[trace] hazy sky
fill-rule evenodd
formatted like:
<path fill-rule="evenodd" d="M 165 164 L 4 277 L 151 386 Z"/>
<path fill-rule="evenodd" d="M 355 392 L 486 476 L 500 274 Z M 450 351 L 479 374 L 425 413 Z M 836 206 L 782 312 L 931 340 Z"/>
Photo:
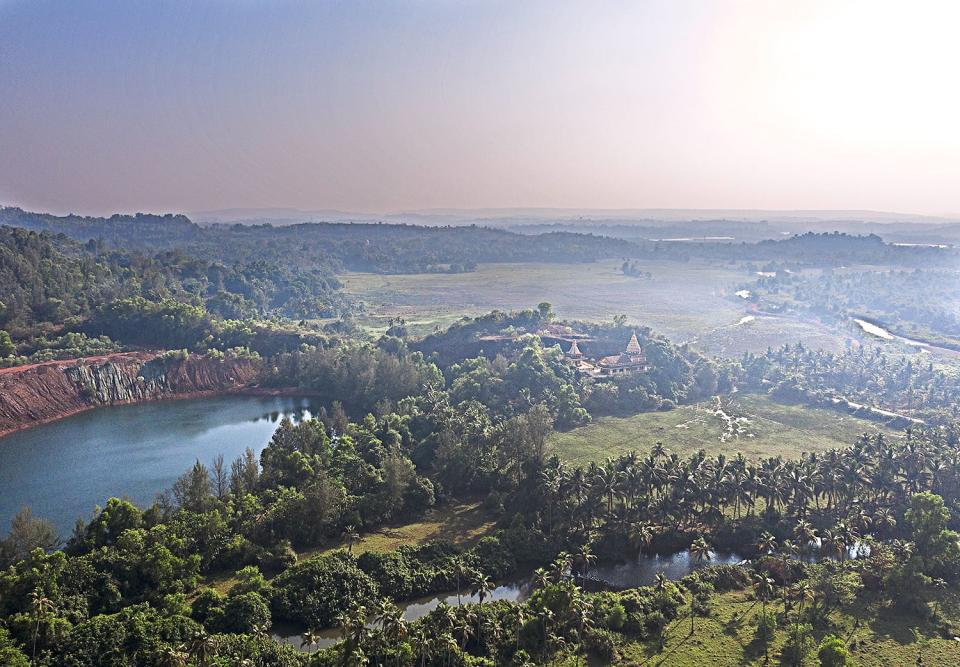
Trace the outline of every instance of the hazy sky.
<path fill-rule="evenodd" d="M 338 2 L 69 0 L 0 0 L 0 202 L 56 212 L 158 211 L 281 206 L 379 211 L 437 207 L 754 208 L 863 208 L 940 214 L 960 212 L 960 62 L 960 3 L 759 0 L 752 2 L 623 1 Z"/>

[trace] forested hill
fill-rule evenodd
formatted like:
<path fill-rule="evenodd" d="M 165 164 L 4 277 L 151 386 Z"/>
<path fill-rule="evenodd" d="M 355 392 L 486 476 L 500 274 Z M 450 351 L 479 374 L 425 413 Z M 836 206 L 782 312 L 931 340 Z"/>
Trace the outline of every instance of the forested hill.
<path fill-rule="evenodd" d="M 73 215 L 62 216 L 24 211 L 14 207 L 0 207 L 0 224 L 32 230 L 63 234 L 82 243 L 94 238 L 117 248 L 133 247 L 142 248 L 167 246 L 173 242 L 195 239 L 199 227 L 182 215 L 155 215 L 139 213 L 135 215 L 114 215 L 110 217 L 89 217 Z"/>
<path fill-rule="evenodd" d="M 0 208 L 0 224 L 62 234 L 82 243 L 92 240 L 109 248 L 148 251 L 178 249 L 200 258 L 225 262 L 263 260 L 295 264 L 305 269 L 337 271 L 344 269 L 391 273 L 409 273 L 443 271 L 461 272 L 471 270 L 477 263 L 539 261 L 581 262 L 620 256 L 624 253 L 624 241 L 599 236 L 558 232 L 532 236 L 483 227 L 428 227 L 400 224 L 338 223 L 306 223 L 283 227 L 230 225 L 198 226 L 182 215 L 115 215 L 108 218 L 51 215 L 26 212 L 16 208 Z"/>
<path fill-rule="evenodd" d="M 174 333 L 183 334 L 187 329 L 184 318 L 208 323 L 211 317 L 246 320 L 277 315 L 297 318 L 339 313 L 346 308 L 337 280 L 331 273 L 263 260 L 225 263 L 192 257 L 174 249 L 153 254 L 110 249 L 97 242 L 80 244 L 64 236 L 0 226 L 0 333 L 22 344 L 19 353 L 28 355 L 39 349 L 83 346 L 76 353 L 102 353 L 114 350 L 113 341 L 97 342 L 94 347 L 78 337 L 82 331 L 92 336 L 107 335 L 116 340 L 119 313 L 153 313 L 158 321 L 146 327 L 141 316 L 136 319 L 138 335 L 159 334 L 159 322 L 177 323 Z M 165 340 L 132 340 L 133 331 L 123 331 L 125 341 L 165 347 L 191 347 L 191 341 L 185 342 L 176 337 Z M 0 344 L 0 358 L 11 355 L 9 338 L 6 347 Z M 57 342 L 43 337 L 69 334 L 73 338 Z"/>

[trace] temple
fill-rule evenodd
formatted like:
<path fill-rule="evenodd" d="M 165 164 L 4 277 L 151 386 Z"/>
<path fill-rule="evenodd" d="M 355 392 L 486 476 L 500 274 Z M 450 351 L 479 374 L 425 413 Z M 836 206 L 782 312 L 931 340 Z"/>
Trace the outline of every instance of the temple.
<path fill-rule="evenodd" d="M 597 360 L 586 359 L 580 350 L 576 340 L 572 342 L 566 356 L 578 371 L 596 377 L 608 377 L 626 375 L 647 371 L 649 367 L 645 356 L 635 333 L 633 333 L 623 352 L 615 355 L 605 356 Z"/>

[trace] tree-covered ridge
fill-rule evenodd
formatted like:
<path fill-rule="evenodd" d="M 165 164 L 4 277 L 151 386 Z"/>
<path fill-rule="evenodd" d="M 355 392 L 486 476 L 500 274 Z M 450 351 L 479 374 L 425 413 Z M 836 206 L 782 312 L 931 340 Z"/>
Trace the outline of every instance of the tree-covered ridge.
<path fill-rule="evenodd" d="M 632 240 L 572 231 L 549 231 L 533 234 L 472 225 L 435 227 L 406 224 L 354 223 L 306 223 L 276 227 L 269 225 L 226 225 L 198 226 L 182 215 L 116 215 L 106 218 L 63 216 L 26 212 L 16 208 L 0 208 L 0 224 L 64 234 L 82 243 L 94 239 L 116 249 L 148 251 L 179 250 L 204 259 L 228 264 L 261 261 L 294 265 L 304 271 L 338 272 L 346 269 L 386 273 L 455 272 L 472 270 L 478 263 L 505 262 L 582 262 L 608 258 L 735 261 L 780 261 L 795 266 L 838 266 L 856 264 L 927 267 L 958 265 L 958 252 L 949 248 L 893 245 L 874 235 L 859 236 L 842 233 L 808 233 L 785 239 L 735 243 Z"/>
<path fill-rule="evenodd" d="M 286 264 L 305 270 L 339 271 L 345 269 L 392 273 L 409 273 L 439 271 L 469 271 L 480 262 L 554 261 L 577 262 L 615 256 L 622 251 L 622 241 L 598 236 L 558 232 L 532 236 L 484 227 L 432 227 L 398 224 L 344 223 L 307 223 L 277 227 L 266 225 L 230 225 L 198 226 L 184 216 L 157 215 L 115 216 L 100 218 L 71 216 L 59 217 L 7 208 L 0 210 L 0 223 L 33 230 L 61 233 L 80 242 L 95 239 L 112 248 L 128 250 L 133 249 L 154 253 L 163 250 L 179 250 L 200 258 L 229 264 L 259 261 Z"/>
<path fill-rule="evenodd" d="M 63 350 L 88 354 L 117 349 L 118 344 L 140 344 L 163 348 L 196 348 L 219 327 L 214 320 L 250 320 L 278 315 L 289 317 L 335 313 L 346 305 L 335 291 L 340 285 L 330 274 L 304 272 L 278 264 L 258 262 L 228 266 L 168 250 L 152 255 L 106 249 L 99 243 L 78 244 L 64 237 L 0 226 L 0 294 L 4 295 L 0 312 L 0 325 L 20 348 L 0 350 L 4 357 L 16 352 L 29 355 L 39 350 Z M 155 314 L 153 323 L 144 320 Z"/>

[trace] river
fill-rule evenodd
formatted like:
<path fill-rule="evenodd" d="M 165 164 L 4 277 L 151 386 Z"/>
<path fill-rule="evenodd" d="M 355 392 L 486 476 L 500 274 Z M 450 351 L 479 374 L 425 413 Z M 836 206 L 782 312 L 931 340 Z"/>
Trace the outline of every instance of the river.
<path fill-rule="evenodd" d="M 89 518 L 95 505 L 102 504 L 111 496 L 126 497 L 141 506 L 149 506 L 157 493 L 166 489 L 197 459 L 208 465 L 217 454 L 223 454 L 228 464 L 248 447 L 258 452 L 267 444 L 280 418 L 286 414 L 295 420 L 311 415 L 311 402 L 304 398 L 231 395 L 210 398 L 175 400 L 99 408 L 0 438 L 0 535 L 6 532 L 9 522 L 22 505 L 30 506 L 35 515 L 50 519 L 63 537 L 69 536 L 77 517 Z"/>
<path fill-rule="evenodd" d="M 698 560 L 685 550 L 672 554 L 663 555 L 639 553 L 635 558 L 619 563 L 602 562 L 592 567 L 588 574 L 589 579 L 600 582 L 617 589 L 629 588 L 655 584 L 657 573 L 662 573 L 670 580 L 679 579 L 702 567 L 723 564 L 736 564 L 742 561 L 741 556 L 730 552 L 710 552 L 710 559 Z M 404 620 L 410 622 L 426 616 L 442 602 L 454 606 L 460 603 L 477 603 L 479 599 L 464 592 L 459 601 L 455 592 L 424 597 L 398 604 L 403 613 Z M 333 645 L 342 639 L 338 628 L 325 629 L 317 633 L 318 642 L 311 646 L 302 646 L 302 636 L 298 628 L 281 624 L 273 628 L 273 637 L 298 649 L 310 652 Z M 529 597 L 532 590 L 532 580 L 526 577 L 501 583 L 486 597 L 485 601 L 501 600 L 521 601 Z"/>

